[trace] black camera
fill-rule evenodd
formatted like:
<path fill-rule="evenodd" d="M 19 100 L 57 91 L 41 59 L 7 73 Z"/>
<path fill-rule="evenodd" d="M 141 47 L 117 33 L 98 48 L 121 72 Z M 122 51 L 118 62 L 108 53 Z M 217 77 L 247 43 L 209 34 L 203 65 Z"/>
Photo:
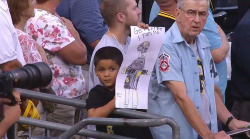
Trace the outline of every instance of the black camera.
<path fill-rule="evenodd" d="M 0 97 L 8 98 L 11 99 L 11 104 L 9 105 L 15 105 L 16 103 L 14 96 L 12 94 L 13 88 L 19 88 L 30 89 L 44 87 L 51 83 L 52 77 L 52 72 L 50 68 L 47 64 L 42 62 L 37 62 L 39 63 L 32 64 L 28 64 L 23 67 L 22 68 L 7 72 L 3 72 L 0 76 Z"/>

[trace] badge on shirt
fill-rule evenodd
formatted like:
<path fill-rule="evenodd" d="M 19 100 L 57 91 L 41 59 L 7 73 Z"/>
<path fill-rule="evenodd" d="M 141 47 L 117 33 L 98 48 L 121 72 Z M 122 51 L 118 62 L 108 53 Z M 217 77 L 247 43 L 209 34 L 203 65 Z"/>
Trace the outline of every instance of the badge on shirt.
<path fill-rule="evenodd" d="M 164 53 L 163 53 L 158 57 L 159 61 L 160 69 L 161 72 L 165 72 L 169 71 L 170 65 L 169 64 L 170 56 L 168 54 Z"/>

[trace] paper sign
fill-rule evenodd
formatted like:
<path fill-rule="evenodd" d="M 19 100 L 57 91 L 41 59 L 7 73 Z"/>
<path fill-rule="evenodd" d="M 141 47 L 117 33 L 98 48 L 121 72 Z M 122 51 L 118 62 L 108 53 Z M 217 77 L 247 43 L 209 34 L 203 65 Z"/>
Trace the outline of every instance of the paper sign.
<path fill-rule="evenodd" d="M 116 108 L 120 108 L 143 109 L 148 109 L 148 87 L 150 79 L 151 74 L 156 60 L 160 49 L 162 45 L 165 32 L 165 27 L 150 27 L 147 29 L 142 29 L 133 25 L 131 28 L 131 41 L 127 52 L 124 56 L 124 59 L 117 77 L 116 82 Z"/>

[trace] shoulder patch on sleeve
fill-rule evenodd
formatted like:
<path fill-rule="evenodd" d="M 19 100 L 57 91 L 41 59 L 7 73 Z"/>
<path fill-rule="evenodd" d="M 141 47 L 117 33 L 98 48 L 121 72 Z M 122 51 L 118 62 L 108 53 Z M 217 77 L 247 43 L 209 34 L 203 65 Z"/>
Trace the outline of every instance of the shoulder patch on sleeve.
<path fill-rule="evenodd" d="M 170 55 L 166 54 L 167 53 L 163 53 L 158 57 L 159 61 L 160 69 L 161 72 L 165 72 L 169 71 L 170 67 L 169 63 L 170 59 Z"/>

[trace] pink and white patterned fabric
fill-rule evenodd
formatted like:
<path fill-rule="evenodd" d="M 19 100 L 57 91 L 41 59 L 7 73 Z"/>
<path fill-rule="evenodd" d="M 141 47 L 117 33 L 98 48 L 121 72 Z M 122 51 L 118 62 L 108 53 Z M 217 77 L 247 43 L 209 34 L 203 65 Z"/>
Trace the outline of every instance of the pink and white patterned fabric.
<path fill-rule="evenodd" d="M 71 34 L 61 20 L 56 16 L 44 10 L 39 9 L 35 9 L 35 17 L 30 18 L 27 22 L 25 28 L 27 33 L 40 45 L 44 48 L 54 76 L 52 87 L 57 96 L 61 96 L 69 98 L 72 98 L 83 95 L 86 91 L 86 87 L 85 80 L 82 73 L 81 66 L 74 65 L 66 63 L 57 53 L 57 52 L 71 43 L 75 40 Z"/>
<path fill-rule="evenodd" d="M 38 62 L 42 62 L 42 58 L 38 50 L 37 49 L 35 42 L 29 35 L 21 30 L 17 29 L 16 29 L 18 37 L 18 39 L 20 43 L 23 53 L 23 56 L 27 64 L 30 63 L 30 64 Z"/>

